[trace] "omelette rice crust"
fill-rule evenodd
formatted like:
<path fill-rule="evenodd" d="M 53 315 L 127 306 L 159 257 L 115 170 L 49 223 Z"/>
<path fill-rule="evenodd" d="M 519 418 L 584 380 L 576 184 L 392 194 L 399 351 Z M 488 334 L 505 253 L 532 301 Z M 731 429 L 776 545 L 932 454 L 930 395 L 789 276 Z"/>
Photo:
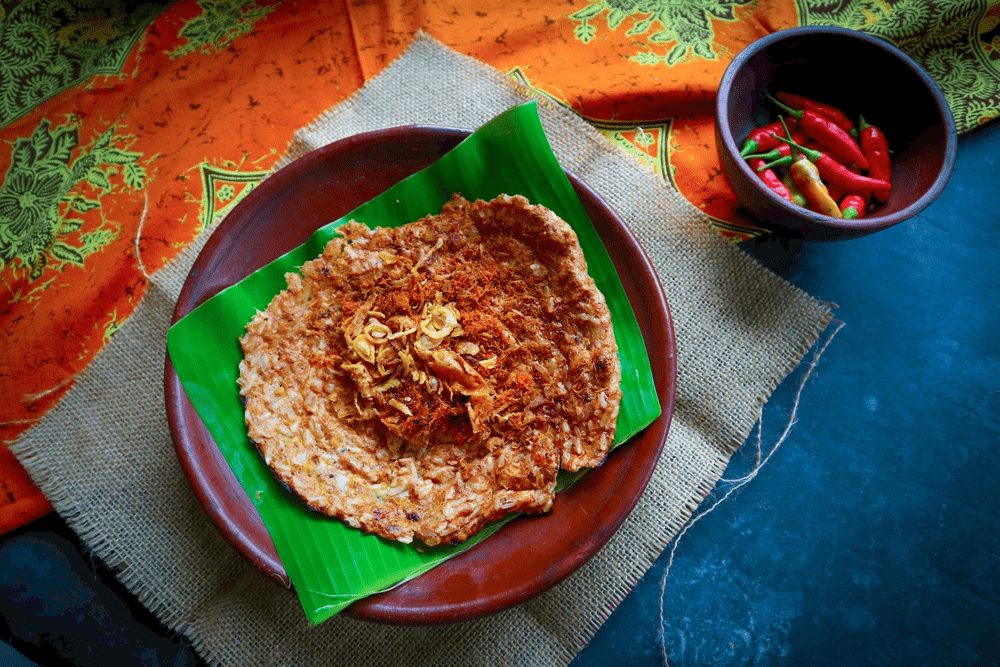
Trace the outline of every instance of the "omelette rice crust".
<path fill-rule="evenodd" d="M 397 228 L 370 229 L 360 223 L 346 223 L 320 256 L 286 278 L 288 287 L 250 321 L 240 342 L 244 352 L 239 381 L 249 435 L 279 480 L 314 508 L 358 528 L 401 542 L 456 543 L 468 539 L 489 522 L 512 512 L 537 513 L 551 509 L 557 472 L 601 465 L 612 443 L 621 396 L 618 352 L 605 300 L 590 277 L 575 232 L 551 211 L 515 195 L 471 203 L 457 195 L 437 214 Z"/>

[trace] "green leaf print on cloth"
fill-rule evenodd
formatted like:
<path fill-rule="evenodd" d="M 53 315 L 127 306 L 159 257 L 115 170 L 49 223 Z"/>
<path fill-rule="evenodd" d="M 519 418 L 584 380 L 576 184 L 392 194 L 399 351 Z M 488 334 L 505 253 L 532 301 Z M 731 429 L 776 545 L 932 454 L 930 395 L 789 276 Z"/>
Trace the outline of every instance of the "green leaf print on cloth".
<path fill-rule="evenodd" d="M 197 51 L 207 55 L 219 51 L 238 37 L 248 33 L 253 29 L 255 23 L 273 11 L 275 7 L 257 7 L 255 0 L 198 0 L 197 4 L 201 7 L 202 13 L 189 21 L 182 27 L 178 34 L 188 42 L 169 53 L 170 57 L 175 59 Z"/>
<path fill-rule="evenodd" d="M 148 25 L 162 9 L 163 3 L 128 4 L 113 0 L 27 0 L 7 9 L 0 20 L 0 127 L 7 125 L 52 96 L 96 74 L 118 74 L 135 45 Z M 130 12 L 125 6 L 134 7 Z"/>
<path fill-rule="evenodd" d="M 846 4 L 829 0 L 796 0 L 803 25 L 837 25 L 869 33 L 891 42 L 916 60 L 940 86 L 950 106 L 959 132 L 965 132 L 1000 116 L 1000 54 L 994 54 L 994 40 L 1000 37 L 1000 7 L 995 0 L 857 0 Z"/>
<path fill-rule="evenodd" d="M 734 6 L 749 4 L 753 0 L 692 0 L 665 3 L 659 0 L 599 0 L 568 16 L 577 23 L 573 37 L 587 44 L 596 36 L 596 27 L 590 22 L 606 12 L 605 20 L 609 29 L 615 31 L 629 18 L 633 19 L 628 25 L 627 36 L 648 35 L 647 40 L 652 45 L 672 46 L 664 54 L 656 50 L 640 52 L 630 58 L 641 65 L 676 64 L 686 59 L 716 60 L 717 54 L 714 45 L 715 32 L 711 20 L 735 21 Z"/>
<path fill-rule="evenodd" d="M 84 223 L 81 215 L 100 207 L 100 197 L 116 189 L 115 181 L 120 179 L 126 188 L 136 190 L 145 186 L 146 170 L 138 161 L 143 154 L 127 150 L 130 138 L 114 136 L 114 125 L 72 161 L 72 155 L 79 142 L 78 129 L 72 122 L 53 128 L 48 120 L 42 120 L 30 138 L 16 139 L 12 153 L 12 162 L 0 187 L 0 270 L 7 269 L 26 274 L 31 281 L 39 279 L 51 259 L 59 270 L 68 265 L 82 266 L 87 256 L 107 246 L 119 234 L 114 225 L 104 220 L 94 229 L 78 234 Z"/>

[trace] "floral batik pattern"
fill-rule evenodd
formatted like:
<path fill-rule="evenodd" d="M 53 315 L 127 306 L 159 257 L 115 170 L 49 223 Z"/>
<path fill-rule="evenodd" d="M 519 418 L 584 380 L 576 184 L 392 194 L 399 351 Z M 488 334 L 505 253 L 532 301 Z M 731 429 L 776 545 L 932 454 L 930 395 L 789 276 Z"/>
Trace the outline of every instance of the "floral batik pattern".
<path fill-rule="evenodd" d="M 0 17 L 0 128 L 56 94 L 97 74 L 118 74 L 146 27 L 162 9 L 162 3 L 133 3 L 135 10 L 127 11 L 124 3 L 107 0 L 27 0 L 4 8 Z"/>
<path fill-rule="evenodd" d="M 142 154 L 127 149 L 128 138 L 115 137 L 113 126 L 74 159 L 73 154 L 79 142 L 78 129 L 72 122 L 53 128 L 48 120 L 43 120 L 30 138 L 17 139 L 13 147 L 11 164 L 0 187 L 0 270 L 7 269 L 31 282 L 39 279 L 49 264 L 60 270 L 68 265 L 83 266 L 86 257 L 107 246 L 119 233 L 113 224 L 103 221 L 95 227 L 84 231 L 82 214 L 100 208 L 100 198 L 118 187 L 112 179 L 132 190 L 142 189 L 146 176 L 145 168 L 137 162 Z"/>
<path fill-rule="evenodd" d="M 178 35 L 186 40 L 185 44 L 172 51 L 169 56 L 175 59 L 194 52 L 211 54 L 224 48 L 235 39 L 250 32 L 256 23 L 272 11 L 275 7 L 259 7 L 254 0 L 197 0 L 202 13 L 189 21 L 180 29 Z"/>
<path fill-rule="evenodd" d="M 610 30 L 615 31 L 625 24 L 625 18 L 631 18 L 625 36 L 643 36 L 647 43 L 660 48 L 636 53 L 630 59 L 639 64 L 646 65 L 665 64 L 671 66 L 689 59 L 717 60 L 713 21 L 735 21 L 735 6 L 750 4 L 753 0 L 687 0 L 683 2 L 664 2 L 657 0 L 599 0 L 570 15 L 577 24 L 574 31 L 574 37 L 585 44 L 591 42 L 597 34 L 596 20 L 603 18 Z"/>
<path fill-rule="evenodd" d="M 951 108 L 959 132 L 966 132 L 1000 116 L 997 94 L 1000 89 L 1000 53 L 995 52 L 1000 46 L 1000 5 L 982 0 L 961 0 L 957 2 L 929 2 L 925 0 L 869 0 L 847 3 L 831 0 L 798 0 L 804 25 L 838 25 L 876 35 L 894 44 L 916 60 L 930 75 L 941 88 Z"/>

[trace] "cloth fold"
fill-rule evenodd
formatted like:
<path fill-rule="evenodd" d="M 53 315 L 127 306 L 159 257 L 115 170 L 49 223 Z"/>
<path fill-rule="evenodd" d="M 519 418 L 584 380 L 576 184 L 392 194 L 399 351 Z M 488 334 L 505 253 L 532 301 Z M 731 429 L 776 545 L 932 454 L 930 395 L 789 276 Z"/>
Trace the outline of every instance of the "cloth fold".
<path fill-rule="evenodd" d="M 659 176 L 626 154 L 567 109 L 540 98 L 539 114 L 559 162 L 592 185 L 634 230 L 655 265 L 671 307 L 676 332 L 679 364 L 676 408 L 664 453 L 642 498 L 620 530 L 598 554 L 562 584 L 520 606 L 486 619 L 440 627 L 403 628 L 362 622 L 341 615 L 310 629 L 294 595 L 265 578 L 224 542 L 197 503 L 174 456 L 164 410 L 163 371 L 166 332 L 178 294 L 207 232 L 152 278 L 146 297 L 57 407 L 12 446 L 12 450 L 73 529 L 168 626 L 186 635 L 206 661 L 220 665 L 326 664 L 391 664 L 403 655 L 416 665 L 568 664 L 676 534 L 717 481 L 736 447 L 746 438 L 771 390 L 797 365 L 831 319 L 831 309 L 761 267 L 710 228 L 705 217 Z M 473 128 L 502 111 L 536 96 L 504 75 L 421 34 L 403 55 L 355 94 L 297 134 L 281 164 L 336 139 L 369 129 L 412 124 Z"/>

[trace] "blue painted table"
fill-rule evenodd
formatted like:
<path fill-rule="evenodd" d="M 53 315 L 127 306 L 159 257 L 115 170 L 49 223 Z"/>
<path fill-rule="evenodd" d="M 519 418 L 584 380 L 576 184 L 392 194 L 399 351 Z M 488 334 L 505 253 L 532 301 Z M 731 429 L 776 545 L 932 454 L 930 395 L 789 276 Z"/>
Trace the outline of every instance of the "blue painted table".
<path fill-rule="evenodd" d="M 805 384 L 793 429 L 757 476 L 692 525 L 681 540 L 666 580 L 667 553 L 663 555 L 573 663 L 573 667 L 662 664 L 660 633 L 661 585 L 665 650 L 672 667 L 759 665 L 863 666 L 913 665 L 1000 666 L 1000 374 L 1000 219 L 996 202 L 1000 149 L 1000 124 L 996 123 L 961 139 L 955 173 L 943 196 L 916 219 L 874 236 L 835 244 L 804 244 L 770 237 L 742 244 L 747 252 L 815 297 L 838 304 L 837 317 L 843 324 Z M 191 649 L 168 634 L 100 564 L 78 555 L 79 545 L 59 518 L 53 515 L 0 539 L 0 664 L 118 664 L 198 665 Z M 780 386 L 765 408 L 761 438 L 766 456 L 787 425 L 806 363 Z M 725 478 L 740 478 L 750 470 L 755 457 L 754 438 L 735 456 Z M 705 503 L 710 505 L 734 485 L 723 483 Z"/>
<path fill-rule="evenodd" d="M 879 234 L 839 244 L 806 244 L 767 239 L 743 243 L 747 251 L 814 297 L 840 305 L 834 316 L 843 323 L 801 393 L 796 422 L 785 441 L 756 477 L 692 526 L 681 539 L 663 588 L 664 635 L 669 665 L 674 667 L 756 665 L 866 666 L 913 665 L 997 667 L 1000 663 L 1000 216 L 1000 124 L 961 138 L 954 175 L 943 195 L 917 218 Z M 664 554 L 576 660 L 573 667 L 662 664 L 659 634 L 660 589 L 668 559 Z M 782 384 L 764 410 L 762 440 L 766 454 L 788 422 L 804 366 Z M 753 462 L 756 442 L 747 442 L 733 460 L 723 478 L 743 477 Z M 711 503 L 733 485 L 721 484 L 706 503 Z"/>

